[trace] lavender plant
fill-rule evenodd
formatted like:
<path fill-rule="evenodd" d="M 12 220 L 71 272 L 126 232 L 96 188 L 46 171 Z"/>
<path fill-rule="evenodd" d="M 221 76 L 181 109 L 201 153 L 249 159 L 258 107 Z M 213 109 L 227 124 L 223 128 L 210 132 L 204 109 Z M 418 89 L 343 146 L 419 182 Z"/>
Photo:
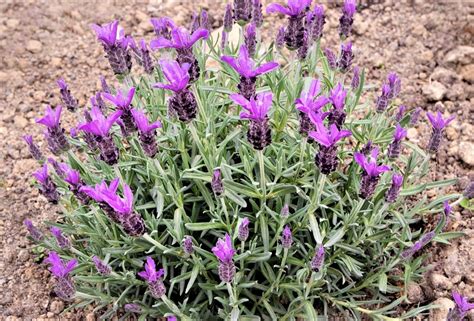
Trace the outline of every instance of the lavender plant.
<path fill-rule="evenodd" d="M 405 286 L 422 275 L 423 248 L 433 242 L 446 242 L 460 233 L 444 232 L 447 215 L 442 213 L 437 227 L 429 231 L 419 226 L 422 216 L 447 212 L 444 202 L 454 207 L 463 196 L 454 194 L 428 200 L 425 190 L 440 189 L 455 183 L 455 179 L 433 182 L 427 181 L 429 153 L 402 138 L 408 117 L 394 118 L 398 108 L 393 101 L 401 90 L 399 77 L 390 73 L 381 102 L 376 93 L 366 91 L 364 68 L 356 67 L 352 78 L 346 75 L 354 58 L 350 42 L 345 45 L 339 62 L 319 46 L 325 19 L 323 6 L 311 7 L 311 1 L 289 0 L 286 6 L 271 4 L 266 11 L 288 14 L 288 26 L 280 29 L 276 45 L 298 49 L 303 45 L 305 32 L 308 40 L 305 55 L 296 60 L 255 37 L 259 49 L 251 58 L 249 37 L 260 24 L 260 1 L 236 0 L 226 10 L 224 35 L 233 28 L 242 28 L 237 46 L 218 41 L 199 25 L 192 34 L 168 18 L 151 19 L 157 38 L 151 41 L 149 66 L 132 75 L 130 55 L 134 51 L 145 68 L 145 46 L 134 47 L 115 22 L 103 27 L 94 26 L 117 79 L 117 86 L 108 86 L 102 78 L 102 97 L 114 105 L 78 106 L 86 118 L 77 120 L 80 133 L 67 138 L 59 124 L 60 108 L 47 110 L 47 116 L 38 122 L 48 127 L 46 136 L 51 152 L 58 155 L 51 172 L 29 136 L 26 140 L 42 169 L 34 174 L 47 201 L 60 203 L 63 214 L 59 222 L 46 222 L 52 233 L 43 233 L 28 220 L 24 221 L 33 241 L 50 251 L 48 262 L 57 281 L 56 295 L 78 306 L 93 304 L 106 320 L 120 311 L 126 315 L 140 315 L 140 319 L 166 317 L 170 320 L 285 320 L 329 318 L 361 319 L 363 314 L 375 319 L 394 320 L 416 316 L 430 307 L 424 305 L 400 314 L 396 307 L 407 302 Z M 346 1 L 340 28 L 342 37 L 348 35 L 355 10 L 355 2 Z M 449 121 L 429 116 L 438 137 Z M 242 26 L 231 26 L 237 20 Z"/>

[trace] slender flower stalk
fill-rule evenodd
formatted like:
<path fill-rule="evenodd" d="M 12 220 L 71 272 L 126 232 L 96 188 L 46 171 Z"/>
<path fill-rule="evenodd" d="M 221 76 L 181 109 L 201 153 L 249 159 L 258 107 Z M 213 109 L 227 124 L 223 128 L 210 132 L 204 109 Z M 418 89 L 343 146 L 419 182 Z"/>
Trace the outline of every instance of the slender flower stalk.
<path fill-rule="evenodd" d="M 238 238 L 241 242 L 245 242 L 248 238 L 249 234 L 249 227 L 248 227 L 250 222 L 248 218 L 244 218 L 241 222 L 238 228 Z"/>
<path fill-rule="evenodd" d="M 62 163 L 58 166 L 64 174 L 63 175 L 64 180 L 69 184 L 69 188 L 71 191 L 81 203 L 85 205 L 90 202 L 90 197 L 85 193 L 80 191 L 80 188 L 85 185 L 82 180 L 78 171 L 71 168 L 66 163 Z"/>
<path fill-rule="evenodd" d="M 410 258 L 417 252 L 423 248 L 425 246 L 435 237 L 435 233 L 432 231 L 425 234 L 421 237 L 419 241 L 415 242 L 413 246 L 403 251 L 400 255 L 403 260 L 406 260 Z"/>
<path fill-rule="evenodd" d="M 70 274 L 73 271 L 77 264 L 77 260 L 73 259 L 67 262 L 63 262 L 57 253 L 53 251 L 51 251 L 48 258 L 45 260 L 51 265 L 50 270 L 54 276 L 56 280 L 55 292 L 58 297 L 66 301 L 71 301 L 74 297 L 76 291 L 74 283 L 72 278 Z"/>
<path fill-rule="evenodd" d="M 353 69 L 353 77 L 351 83 L 351 87 L 353 90 L 357 90 L 359 88 L 360 80 L 360 72 L 359 67 L 355 66 Z"/>
<path fill-rule="evenodd" d="M 74 112 L 78 107 L 78 100 L 73 97 L 69 88 L 64 79 L 60 78 L 57 82 L 58 86 L 59 86 L 60 90 L 61 99 L 63 103 L 69 111 Z"/>
<path fill-rule="evenodd" d="M 280 13 L 288 16 L 288 24 L 285 30 L 285 42 L 287 47 L 291 50 L 296 50 L 302 46 L 304 42 L 305 20 L 306 12 L 311 4 L 311 0 L 288 0 L 287 7 L 277 3 L 273 3 L 267 6 L 266 10 L 267 14 L 274 13 Z"/>
<path fill-rule="evenodd" d="M 185 236 L 182 242 L 182 246 L 185 253 L 189 255 L 191 255 L 194 251 L 194 249 L 192 239 L 190 236 Z"/>
<path fill-rule="evenodd" d="M 63 107 L 59 105 L 54 109 L 49 106 L 46 107 L 45 116 L 39 119 L 36 119 L 36 123 L 42 124 L 47 128 L 44 134 L 47 140 L 49 149 L 53 154 L 58 155 L 63 151 L 69 150 L 69 144 L 66 137 L 64 133 L 64 129 L 60 125 L 60 119 L 62 108 Z"/>
<path fill-rule="evenodd" d="M 152 74 L 154 70 L 154 66 L 153 61 L 150 54 L 150 51 L 147 44 L 145 40 L 143 38 L 139 43 L 139 47 L 135 42 L 132 37 L 130 41 L 130 46 L 135 55 L 136 60 L 138 64 L 142 67 L 147 74 Z"/>
<path fill-rule="evenodd" d="M 255 68 L 255 63 L 251 58 L 248 49 L 244 44 L 240 48 L 238 59 L 230 56 L 222 56 L 221 60 L 231 66 L 240 76 L 240 82 L 238 86 L 239 91 L 242 96 L 249 100 L 256 95 L 256 83 L 257 77 L 278 68 L 279 64 L 275 62 L 268 62 L 263 64 L 259 67 Z"/>
<path fill-rule="evenodd" d="M 127 135 L 137 130 L 137 128 L 132 115 L 131 111 L 133 107 L 132 102 L 135 92 L 135 88 L 133 87 L 128 90 L 127 95 L 124 95 L 121 90 L 117 89 L 116 95 L 108 94 L 103 94 L 104 98 L 114 104 L 117 108 L 117 110 L 121 111 L 120 117 L 124 124 L 126 129 Z"/>
<path fill-rule="evenodd" d="M 401 149 L 401 143 L 403 139 L 407 136 L 407 130 L 406 130 L 398 124 L 397 124 L 394 132 L 393 139 L 392 143 L 389 145 L 388 152 L 388 157 L 392 159 L 396 159 L 400 155 Z"/>
<path fill-rule="evenodd" d="M 156 129 L 162 127 L 161 121 L 157 121 L 150 124 L 147 118 L 143 112 L 136 109 L 132 109 L 131 112 L 134 119 L 136 125 L 138 129 L 140 142 L 142 147 L 145 154 L 150 157 L 154 157 L 158 150 L 156 139 Z"/>
<path fill-rule="evenodd" d="M 214 191 L 215 196 L 219 196 L 223 194 L 224 192 L 224 186 L 223 186 L 221 170 L 219 169 L 215 169 L 213 172 L 212 180 L 211 181 L 211 186 L 213 193 Z"/>
<path fill-rule="evenodd" d="M 356 1 L 354 0 L 345 0 L 342 12 L 342 14 L 339 20 L 340 24 L 339 25 L 339 33 L 340 37 L 344 39 L 350 36 L 352 28 L 353 22 L 353 17 L 356 11 Z"/>
<path fill-rule="evenodd" d="M 373 194 L 378 183 L 380 176 L 382 173 L 390 170 L 390 166 L 386 165 L 377 165 L 377 159 L 379 152 L 378 146 L 372 149 L 370 159 L 361 153 L 355 152 L 354 157 L 355 161 L 362 167 L 363 171 L 360 189 L 360 193 L 361 197 L 365 199 L 369 199 Z"/>
<path fill-rule="evenodd" d="M 110 275 L 112 271 L 111 267 L 104 262 L 98 257 L 93 255 L 92 260 L 93 261 L 97 271 L 100 275 L 105 276 Z"/>
<path fill-rule="evenodd" d="M 251 0 L 252 2 L 252 14 L 251 12 L 252 21 L 258 29 L 259 28 L 263 25 L 263 20 L 262 7 L 261 0 Z"/>
<path fill-rule="evenodd" d="M 24 140 L 27 144 L 29 148 L 30 153 L 33 158 L 39 161 L 45 160 L 44 159 L 44 157 L 38 145 L 33 141 L 33 137 L 30 135 L 24 135 L 23 138 Z"/>
<path fill-rule="evenodd" d="M 403 176 L 399 174 L 395 173 L 392 176 L 392 184 L 390 188 L 386 191 L 385 198 L 386 202 L 391 203 L 395 202 L 398 197 L 400 190 L 401 187 L 403 183 Z"/>
<path fill-rule="evenodd" d="M 67 249 L 71 247 L 71 244 L 69 239 L 63 235 L 62 231 L 58 228 L 53 226 L 50 230 L 52 235 L 54 236 L 59 247 L 63 249 Z"/>
<path fill-rule="evenodd" d="M 93 24 L 92 29 L 96 32 L 97 38 L 101 41 L 113 72 L 118 75 L 125 75 L 130 72 L 132 65 L 130 50 L 129 51 L 130 38 L 124 36 L 124 30 L 117 24 L 120 23 L 116 20 L 108 24 L 101 26 Z"/>
<path fill-rule="evenodd" d="M 268 113 L 272 105 L 272 92 L 263 92 L 265 93 L 258 94 L 256 98 L 251 98 L 250 102 L 243 95 L 233 94 L 230 97 L 235 103 L 243 107 L 244 111 L 240 112 L 240 119 L 249 119 L 250 125 L 247 134 L 247 139 L 254 149 L 258 150 L 262 150 L 271 143 L 271 130 L 268 123 L 269 123 Z"/>
<path fill-rule="evenodd" d="M 159 299 L 166 294 L 166 288 L 163 282 L 164 273 L 164 269 L 159 269 L 161 270 L 156 271 L 156 266 L 154 261 L 152 257 L 148 257 L 145 266 L 145 271 L 138 272 L 138 275 L 147 281 L 148 287 L 150 293 L 154 298 Z"/>
<path fill-rule="evenodd" d="M 454 115 L 447 118 L 448 119 L 443 119 L 441 112 L 438 111 L 436 115 L 432 114 L 428 112 L 427 116 L 432 126 L 432 134 L 429 142 L 427 148 L 428 152 L 435 154 L 439 149 L 441 142 L 443 138 L 444 129 L 455 117 Z"/>
<path fill-rule="evenodd" d="M 26 219 L 24 222 L 23 222 L 27 229 L 29 233 L 29 234 L 34 241 L 39 242 L 43 240 L 44 238 L 44 237 L 40 230 L 35 226 L 33 224 L 31 220 Z"/>
<path fill-rule="evenodd" d="M 244 40 L 245 45 L 248 49 L 249 53 L 250 56 L 254 56 L 256 52 L 257 43 L 256 34 L 256 25 L 252 22 L 247 25 L 245 29 Z"/>
<path fill-rule="evenodd" d="M 381 113 L 385 111 L 390 101 L 390 97 L 389 99 L 390 93 L 390 86 L 387 84 L 383 84 L 382 87 L 381 91 L 381 95 L 377 98 L 376 105 L 376 111 L 379 113 Z"/>
<path fill-rule="evenodd" d="M 224 31 L 228 33 L 232 31 L 233 25 L 233 11 L 232 6 L 229 2 L 226 6 L 223 21 L 223 27 Z"/>
<path fill-rule="evenodd" d="M 352 42 L 349 42 L 345 44 L 341 44 L 341 52 L 340 57 L 337 64 L 339 68 L 342 72 L 344 72 L 348 71 L 351 65 L 352 61 L 354 57 L 352 50 Z"/>
<path fill-rule="evenodd" d="M 185 122 L 189 122 L 195 118 L 197 113 L 197 103 L 194 94 L 188 89 L 190 78 L 188 72 L 190 65 L 186 63 L 181 65 L 178 62 L 170 60 L 160 60 L 159 63 L 163 71 L 164 76 L 168 80 L 169 84 L 157 83 L 152 87 L 165 89 L 173 91 L 173 95 L 168 102 L 169 113 L 177 115 L 180 121 Z"/>
<path fill-rule="evenodd" d="M 98 108 L 93 107 L 91 111 L 91 121 L 85 123 L 79 126 L 79 129 L 87 133 L 92 134 L 96 141 L 100 151 L 100 158 L 108 164 L 112 165 L 117 163 L 119 155 L 118 149 L 114 142 L 112 137 L 110 134 L 110 129 L 115 122 L 116 122 L 123 112 L 119 110 L 113 113 L 106 118 Z"/>
<path fill-rule="evenodd" d="M 458 292 L 454 291 L 453 290 L 452 295 L 452 296 L 456 304 L 455 308 L 449 310 L 446 321 L 463 321 L 468 311 L 474 309 L 474 303 L 469 303 L 469 301 L 468 297 L 464 297 L 459 294 Z"/>
<path fill-rule="evenodd" d="M 190 82 L 194 82 L 199 78 L 200 72 L 200 68 L 197 60 L 193 52 L 193 46 L 199 39 L 207 39 L 209 36 L 209 31 L 205 29 L 200 28 L 191 34 L 184 28 L 174 26 L 171 31 L 171 38 L 169 39 L 161 37 L 150 42 L 150 46 L 152 49 L 173 48 L 176 50 L 177 56 L 177 61 L 180 65 L 189 64 L 188 70 L 190 77 Z"/>
<path fill-rule="evenodd" d="M 233 17 L 236 22 L 241 25 L 244 25 L 250 21 L 252 16 L 252 11 L 251 0 L 234 0 L 233 11 Z"/>
<path fill-rule="evenodd" d="M 409 125 L 412 126 L 416 125 L 417 123 L 422 110 L 422 108 L 417 106 L 410 116 L 410 120 Z"/>
<path fill-rule="evenodd" d="M 287 224 L 283 230 L 280 241 L 282 246 L 284 249 L 288 249 L 292 247 L 293 241 L 292 232 L 289 226 Z"/>
<path fill-rule="evenodd" d="M 51 179 L 48 174 L 48 168 L 47 163 L 44 163 L 41 169 L 33 173 L 33 175 L 40 184 L 39 190 L 42 195 L 50 202 L 56 205 L 60 197 L 57 191 L 56 186 Z"/>
<path fill-rule="evenodd" d="M 343 126 L 346 118 L 346 114 L 344 110 L 345 104 L 345 100 L 347 93 L 340 82 L 334 89 L 330 91 L 329 99 L 332 104 L 333 108 L 329 113 L 328 117 L 329 125 L 335 124 L 338 129 L 341 129 Z"/>
<path fill-rule="evenodd" d="M 310 263 L 311 265 L 311 269 L 316 272 L 322 271 L 321 270 L 324 264 L 325 254 L 325 250 L 323 245 L 319 245 L 317 249 L 316 248 L 315 253 Z"/>
<path fill-rule="evenodd" d="M 337 147 L 336 143 L 340 140 L 351 135 L 351 132 L 347 130 L 339 130 L 335 124 L 330 125 L 329 129 L 325 127 L 319 114 L 311 114 L 310 118 L 315 127 L 315 131 L 310 131 L 309 135 L 317 142 L 319 143 L 319 152 L 316 154 L 315 159 L 316 166 L 320 169 L 321 173 L 327 175 L 336 170 L 338 165 L 337 152 Z"/>
<path fill-rule="evenodd" d="M 220 239 L 217 241 L 216 246 L 212 248 L 212 251 L 219 261 L 218 273 L 221 281 L 227 283 L 231 283 L 236 273 L 236 269 L 233 261 L 233 257 L 235 253 L 230 236 L 226 234 L 224 239 Z"/>
<path fill-rule="evenodd" d="M 299 131 L 301 134 L 306 136 L 311 131 L 315 129 L 315 127 L 311 121 L 310 116 L 313 113 L 319 113 L 322 108 L 329 103 L 329 99 L 323 96 L 317 96 L 320 95 L 320 89 L 321 88 L 319 80 L 313 79 L 307 92 L 302 92 L 300 98 L 296 99 L 295 102 L 296 109 L 299 111 L 299 117 L 300 127 Z"/>

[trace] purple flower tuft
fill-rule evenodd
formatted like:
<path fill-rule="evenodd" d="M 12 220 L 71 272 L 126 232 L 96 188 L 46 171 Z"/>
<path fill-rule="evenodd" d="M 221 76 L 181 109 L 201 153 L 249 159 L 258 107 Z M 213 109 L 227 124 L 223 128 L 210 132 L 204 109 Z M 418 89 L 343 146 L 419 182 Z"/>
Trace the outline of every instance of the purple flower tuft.
<path fill-rule="evenodd" d="M 392 176 L 392 184 L 390 188 L 386 191 L 385 198 L 386 202 L 391 203 L 395 202 L 395 201 L 398 197 L 400 190 L 401 187 L 403 183 L 403 176 L 399 174 L 395 173 Z"/>
<path fill-rule="evenodd" d="M 345 0 L 342 12 L 342 15 L 339 20 L 340 24 L 339 25 L 339 34 L 341 38 L 346 38 L 350 36 L 351 31 L 353 23 L 353 17 L 356 11 L 356 1 L 354 0 Z"/>
<path fill-rule="evenodd" d="M 251 0 L 252 2 L 252 12 L 251 17 L 252 15 L 252 21 L 255 25 L 258 29 L 259 28 L 262 26 L 263 22 L 262 7 L 261 0 Z"/>
<path fill-rule="evenodd" d="M 32 239 L 37 242 L 38 242 L 44 239 L 43 235 L 39 229 L 35 226 L 33 224 L 31 221 L 26 219 L 24 222 L 23 222 L 27 229 Z"/>
<path fill-rule="evenodd" d="M 138 272 L 138 275 L 147 281 L 150 293 L 154 298 L 158 299 L 162 297 L 166 292 L 166 288 L 163 283 L 164 269 L 159 269 L 161 270 L 156 271 L 156 266 L 154 261 L 151 257 L 147 257 L 147 260 L 145 266 L 145 271 Z"/>
<path fill-rule="evenodd" d="M 289 206 L 288 204 L 284 204 L 284 205 L 281 210 L 280 215 L 281 217 L 286 218 L 289 216 Z"/>
<path fill-rule="evenodd" d="M 69 273 L 75 268 L 77 264 L 77 260 L 73 259 L 65 263 L 61 259 L 57 253 L 53 251 L 51 251 L 46 261 L 51 264 L 50 271 L 52 272 L 56 279 L 55 293 L 62 299 L 68 301 L 72 300 L 74 296 L 75 292 L 75 287 L 72 279 Z"/>
<path fill-rule="evenodd" d="M 407 109 L 405 105 L 400 105 L 397 112 L 395 116 L 395 120 L 396 122 L 400 122 L 403 118 L 405 114 L 406 110 Z"/>
<path fill-rule="evenodd" d="M 244 36 L 244 41 L 245 45 L 248 49 L 249 54 L 250 56 L 254 56 L 256 52 L 257 41 L 256 36 L 256 25 L 252 22 L 246 26 Z"/>
<path fill-rule="evenodd" d="M 61 229 L 58 228 L 53 226 L 50 230 L 53 236 L 54 236 L 59 247 L 63 249 L 67 249 L 71 247 L 71 244 L 68 238 L 64 236 L 61 230 Z"/>
<path fill-rule="evenodd" d="M 352 50 L 352 42 L 348 42 L 347 44 L 341 44 L 341 52 L 340 57 L 337 64 L 340 69 L 342 72 L 346 72 L 350 68 L 352 61 L 354 57 Z"/>
<path fill-rule="evenodd" d="M 248 226 L 250 222 L 248 218 L 244 218 L 241 222 L 238 229 L 238 239 L 243 242 L 245 242 L 247 239 L 249 235 L 249 230 Z"/>
<path fill-rule="evenodd" d="M 455 308 L 449 310 L 448 315 L 446 321 L 463 321 L 468 311 L 474 309 L 474 303 L 469 303 L 469 301 L 468 297 L 464 297 L 459 294 L 458 292 L 454 291 L 453 290 L 452 295 L 452 296 L 456 304 Z"/>
<path fill-rule="evenodd" d="M 234 0 L 234 4 L 233 15 L 234 20 L 241 25 L 244 25 L 251 20 L 252 11 L 252 7 L 250 1 L 252 0 Z"/>
<path fill-rule="evenodd" d="M 94 263 L 98 273 L 104 276 L 110 275 L 111 271 L 112 271 L 110 266 L 103 262 L 99 257 L 95 256 L 93 256 L 92 259 Z"/>
<path fill-rule="evenodd" d="M 233 23 L 233 19 L 232 6 L 229 2 L 226 6 L 223 20 L 223 27 L 224 31 L 228 33 L 232 31 Z"/>
<path fill-rule="evenodd" d="M 325 18 L 324 7 L 321 5 L 315 5 L 312 16 L 311 26 L 311 36 L 314 41 L 315 41 L 319 40 L 322 36 L 325 22 Z"/>
<path fill-rule="evenodd" d="M 117 89 L 115 96 L 111 94 L 103 94 L 103 97 L 112 103 L 116 106 L 118 110 L 123 112 L 119 115 L 124 124 L 128 135 L 133 132 L 137 129 L 131 113 L 132 106 L 132 102 L 135 92 L 135 88 L 133 87 L 128 90 L 127 95 L 124 95 L 121 90 Z"/>
<path fill-rule="evenodd" d="M 409 125 L 412 126 L 416 125 L 416 123 L 417 123 L 422 110 L 422 108 L 421 107 L 417 107 L 412 113 L 410 117 L 410 121 Z"/>
<path fill-rule="evenodd" d="M 281 239 L 280 239 L 282 247 L 288 249 L 292 246 L 293 241 L 292 232 L 289 226 L 287 225 L 286 225 L 282 233 Z"/>
<path fill-rule="evenodd" d="M 177 27 L 173 20 L 167 17 L 164 17 L 160 18 L 152 18 L 150 21 L 153 26 L 156 36 L 161 38 L 162 37 L 166 39 L 171 39 L 171 29 L 173 29 Z"/>
<path fill-rule="evenodd" d="M 57 203 L 59 199 L 59 195 L 56 189 L 56 186 L 51 179 L 48 174 L 48 168 L 47 163 L 44 163 L 41 169 L 36 172 L 33 173 L 33 175 L 37 180 L 40 184 L 40 193 L 50 202 L 54 204 L 56 204 Z"/>
<path fill-rule="evenodd" d="M 314 251 L 316 252 L 315 253 L 311 261 L 311 269 L 316 272 L 322 271 L 321 270 L 324 264 L 325 254 L 325 250 L 323 245 L 319 245 L 318 249 Z"/>
<path fill-rule="evenodd" d="M 430 153 L 436 153 L 440 146 L 443 136 L 444 128 L 456 117 L 453 115 L 446 119 L 447 120 L 443 119 L 441 112 L 438 111 L 436 116 L 428 112 L 427 116 L 429 120 L 432 125 L 432 134 L 430 140 L 428 144 L 427 149 Z"/>
<path fill-rule="evenodd" d="M 162 127 L 160 120 L 150 124 L 147 118 L 143 112 L 136 109 L 132 109 L 131 112 L 139 132 L 139 137 L 142 148 L 146 155 L 150 157 L 154 157 L 158 150 L 156 139 L 155 137 L 156 133 L 156 129 Z"/>
<path fill-rule="evenodd" d="M 388 157 L 392 159 L 396 159 L 400 155 L 401 149 L 401 143 L 403 139 L 407 136 L 407 130 L 406 130 L 398 124 L 397 124 L 394 132 L 393 139 L 392 143 L 389 145 L 388 152 Z"/>
<path fill-rule="evenodd" d="M 235 274 L 236 270 L 235 266 L 233 262 L 233 258 L 235 251 L 232 246 L 232 242 L 229 234 L 226 234 L 224 239 L 218 239 L 216 246 L 212 248 L 212 251 L 219 261 L 219 269 L 218 267 L 219 276 L 222 282 L 230 283 L 232 281 Z"/>
<path fill-rule="evenodd" d="M 391 169 L 388 165 L 377 165 L 377 157 L 380 150 L 376 147 L 372 149 L 370 159 L 365 156 L 364 154 L 357 152 L 354 154 L 354 158 L 357 163 L 362 167 L 363 171 L 360 190 L 361 197 L 365 199 L 370 198 L 373 194 L 378 183 L 379 179 L 379 175 Z"/>
<path fill-rule="evenodd" d="M 189 236 L 185 236 L 182 243 L 183 249 L 186 254 L 191 255 L 194 251 L 192 238 Z"/>
<path fill-rule="evenodd" d="M 213 172 L 213 174 L 211 182 L 211 186 L 212 190 L 216 196 L 219 196 L 223 194 L 224 192 L 224 186 L 223 186 L 221 170 L 219 169 L 215 169 Z"/>
<path fill-rule="evenodd" d="M 154 70 L 154 66 L 153 61 L 150 54 L 150 51 L 147 44 L 145 40 L 143 38 L 139 43 L 139 47 L 135 42 L 132 37 L 130 40 L 130 46 L 134 53 L 135 53 L 135 57 L 138 64 L 143 67 L 144 71 L 148 74 L 152 74 Z"/>
<path fill-rule="evenodd" d="M 61 98 L 63 103 L 69 111 L 73 112 L 77 109 L 78 105 L 78 101 L 72 96 L 71 92 L 68 87 L 68 86 L 65 81 L 62 78 L 57 81 L 57 83 L 60 89 Z"/>
<path fill-rule="evenodd" d="M 351 87 L 353 90 L 357 90 L 359 88 L 360 80 L 360 72 L 359 67 L 355 66 L 353 69 L 353 77 L 351 83 Z"/>
<path fill-rule="evenodd" d="M 29 148 L 30 153 L 33 158 L 39 161 L 44 160 L 44 157 L 38 145 L 33 141 L 33 137 L 30 135 L 24 135 L 23 138 L 27 144 Z"/>
<path fill-rule="evenodd" d="M 325 48 L 324 50 L 324 54 L 327 60 L 328 64 L 331 69 L 336 69 L 338 65 L 337 59 L 333 51 L 328 48 Z"/>
<path fill-rule="evenodd" d="M 393 99 L 399 95 L 401 88 L 401 81 L 397 74 L 394 72 L 390 72 L 387 78 L 389 87 L 390 87 L 390 94 L 388 95 L 389 99 Z"/>
<path fill-rule="evenodd" d="M 43 125 L 47 127 L 45 134 L 48 144 L 49 148 L 53 154 L 57 155 L 69 148 L 69 144 L 64 133 L 64 129 L 60 127 L 60 119 L 62 108 L 59 104 L 54 110 L 49 106 L 46 107 L 45 116 L 40 119 L 36 119 L 36 122 Z"/>
<path fill-rule="evenodd" d="M 310 115 L 313 113 L 318 113 L 328 102 L 329 104 L 329 99 L 323 96 L 317 97 L 320 93 L 320 83 L 317 79 L 313 79 L 307 92 L 302 92 L 301 97 L 295 100 L 295 107 L 299 110 L 300 126 L 300 134 L 306 135 L 315 128 L 310 119 Z"/>
<path fill-rule="evenodd" d="M 381 113 L 385 111 L 388 105 L 390 100 L 389 96 L 391 91 L 390 90 L 390 86 L 387 84 L 383 84 L 381 91 L 382 91 L 381 95 L 377 98 L 376 105 L 376 111 L 379 113 Z"/>

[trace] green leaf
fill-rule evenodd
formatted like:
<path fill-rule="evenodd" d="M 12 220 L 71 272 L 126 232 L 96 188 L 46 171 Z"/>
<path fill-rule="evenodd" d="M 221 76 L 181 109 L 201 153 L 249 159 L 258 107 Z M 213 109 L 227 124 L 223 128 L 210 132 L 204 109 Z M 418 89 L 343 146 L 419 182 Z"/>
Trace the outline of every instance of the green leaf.
<path fill-rule="evenodd" d="M 207 222 L 203 223 L 186 223 L 185 225 L 186 229 L 190 230 L 191 231 L 195 231 L 214 230 L 218 230 L 222 229 L 225 230 L 226 226 L 222 223 L 216 222 Z"/>
<path fill-rule="evenodd" d="M 388 283 L 387 275 L 385 273 L 381 273 L 379 277 L 378 286 L 379 290 L 383 293 L 386 293 L 387 289 L 387 281 Z"/>

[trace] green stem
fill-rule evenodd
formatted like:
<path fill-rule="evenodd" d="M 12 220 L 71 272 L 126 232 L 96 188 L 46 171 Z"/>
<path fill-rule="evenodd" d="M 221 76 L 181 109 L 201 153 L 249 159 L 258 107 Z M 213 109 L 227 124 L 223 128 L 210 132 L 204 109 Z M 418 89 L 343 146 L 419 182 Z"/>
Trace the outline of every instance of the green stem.
<path fill-rule="evenodd" d="M 225 202 L 225 201 L 224 197 L 220 197 L 221 204 L 224 212 L 225 214 L 226 220 L 226 224 L 228 228 L 230 225 L 229 215 L 227 209 Z"/>
<path fill-rule="evenodd" d="M 315 273 L 313 272 L 311 272 L 311 275 L 309 280 L 307 284 L 306 283 L 305 295 L 305 299 L 308 299 L 308 297 L 310 293 L 313 283 L 315 275 Z"/>
<path fill-rule="evenodd" d="M 230 282 L 227 282 L 226 284 L 230 299 L 230 304 L 233 308 L 234 307 L 236 303 L 234 291 L 232 286 Z"/>
<path fill-rule="evenodd" d="M 266 198 L 266 181 L 265 174 L 264 159 L 263 150 L 259 150 L 261 151 L 257 151 L 257 155 L 259 164 L 260 180 L 260 184 L 262 191 L 263 196 L 262 198 L 263 202 L 262 202 L 264 205 Z"/>
<path fill-rule="evenodd" d="M 245 241 L 241 241 L 241 254 L 243 254 L 245 250 Z M 245 259 L 241 258 L 240 263 L 240 270 L 243 271 L 244 269 L 244 260 Z"/>

